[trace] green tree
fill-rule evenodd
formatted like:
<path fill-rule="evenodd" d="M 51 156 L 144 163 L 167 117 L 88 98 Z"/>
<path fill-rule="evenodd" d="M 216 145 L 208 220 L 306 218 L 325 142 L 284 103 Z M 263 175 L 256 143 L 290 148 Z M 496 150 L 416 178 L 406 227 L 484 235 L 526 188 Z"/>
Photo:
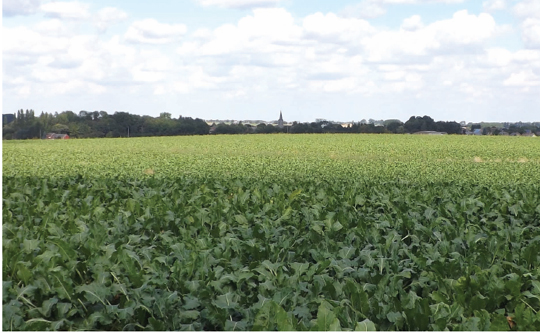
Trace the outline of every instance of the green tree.
<path fill-rule="evenodd" d="M 397 129 L 400 127 L 403 127 L 403 122 L 402 122 L 398 120 L 393 120 L 385 124 L 387 129 L 392 132 L 395 133 L 397 133 Z"/>
<path fill-rule="evenodd" d="M 52 126 L 51 130 L 55 133 L 64 134 L 69 134 L 70 132 L 69 126 L 64 124 L 60 124 L 60 123 Z"/>

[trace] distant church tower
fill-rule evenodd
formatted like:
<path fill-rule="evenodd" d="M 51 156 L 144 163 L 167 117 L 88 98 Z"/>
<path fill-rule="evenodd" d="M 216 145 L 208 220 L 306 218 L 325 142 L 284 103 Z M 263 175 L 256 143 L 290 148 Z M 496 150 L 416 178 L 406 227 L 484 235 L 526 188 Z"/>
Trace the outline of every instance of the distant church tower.
<path fill-rule="evenodd" d="M 278 122 L 278 126 L 279 128 L 283 128 L 284 127 L 284 123 L 282 115 L 282 113 L 280 110 L 280 116 Z"/>

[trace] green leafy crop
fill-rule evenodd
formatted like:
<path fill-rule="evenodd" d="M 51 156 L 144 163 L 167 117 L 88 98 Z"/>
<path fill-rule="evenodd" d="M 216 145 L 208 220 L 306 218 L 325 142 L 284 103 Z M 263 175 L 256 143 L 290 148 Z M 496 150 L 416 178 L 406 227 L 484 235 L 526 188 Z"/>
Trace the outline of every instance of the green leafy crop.
<path fill-rule="evenodd" d="M 328 330 L 540 330 L 540 145 L 534 138 L 497 138 L 342 135 L 263 135 L 91 140 L 5 142 L 3 149 L 2 211 L 3 227 L 3 330 L 285 330 L 289 331 Z"/>

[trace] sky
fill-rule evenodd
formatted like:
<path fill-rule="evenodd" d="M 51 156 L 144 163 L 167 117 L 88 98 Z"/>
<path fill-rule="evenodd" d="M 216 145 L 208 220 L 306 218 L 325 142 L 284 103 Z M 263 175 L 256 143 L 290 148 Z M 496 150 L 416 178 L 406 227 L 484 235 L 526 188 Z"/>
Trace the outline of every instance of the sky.
<path fill-rule="evenodd" d="M 36 112 L 87 111 L 123 111 L 135 114 L 155 116 L 168 111 L 174 119 L 180 116 L 207 119 L 276 120 L 282 110 L 284 121 L 313 121 L 318 118 L 347 122 L 365 119 L 399 119 L 405 122 L 409 117 L 427 115 L 438 121 L 540 121 L 540 0 L 195 0 L 164 0 L 142 1 L 114 0 L 76 1 L 2 0 L 2 113 L 14 113 L 19 109 L 32 109 Z"/>

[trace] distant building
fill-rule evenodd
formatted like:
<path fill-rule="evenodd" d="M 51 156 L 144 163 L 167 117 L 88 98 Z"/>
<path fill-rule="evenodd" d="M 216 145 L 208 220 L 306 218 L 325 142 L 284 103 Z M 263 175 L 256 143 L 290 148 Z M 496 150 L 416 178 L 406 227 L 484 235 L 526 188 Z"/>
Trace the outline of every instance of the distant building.
<path fill-rule="evenodd" d="M 278 126 L 279 128 L 283 128 L 284 127 L 284 123 L 282 115 L 282 113 L 280 110 L 280 116 L 278 122 Z"/>
<path fill-rule="evenodd" d="M 416 132 L 412 134 L 430 135 L 447 135 L 447 133 L 445 132 L 429 131 L 418 131 L 420 132 Z"/>
<path fill-rule="evenodd" d="M 69 135 L 65 134 L 49 133 L 47 133 L 45 137 L 45 139 L 51 139 L 49 140 L 60 139 L 69 139 Z"/>

